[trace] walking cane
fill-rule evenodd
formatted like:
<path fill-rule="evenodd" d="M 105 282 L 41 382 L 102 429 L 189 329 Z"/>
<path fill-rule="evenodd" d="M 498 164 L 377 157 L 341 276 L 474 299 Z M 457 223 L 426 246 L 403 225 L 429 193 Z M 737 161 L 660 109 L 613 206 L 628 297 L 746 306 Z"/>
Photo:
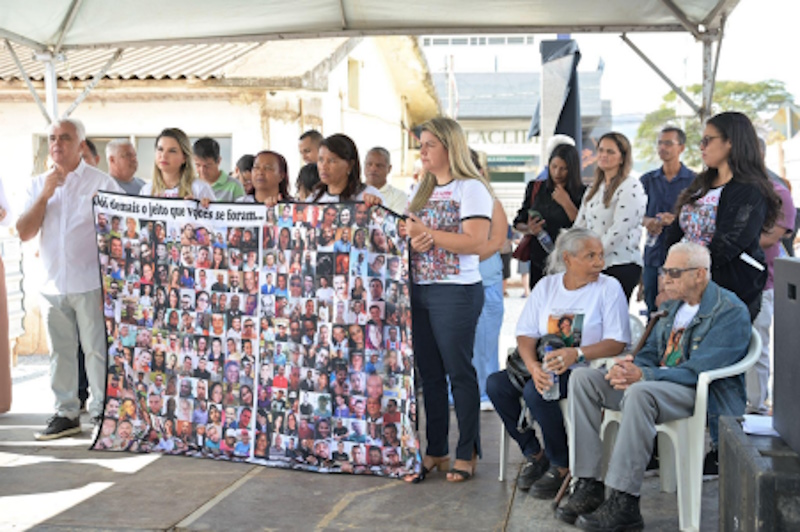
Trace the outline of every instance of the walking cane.
<path fill-rule="evenodd" d="M 668 314 L 666 310 L 661 310 L 651 314 L 650 319 L 641 337 L 631 354 L 635 357 L 644 345 L 652 331 L 657 321 Z M 566 493 L 572 479 L 571 471 L 568 471 L 551 505 L 553 511 L 557 510 L 560 503 Z"/>

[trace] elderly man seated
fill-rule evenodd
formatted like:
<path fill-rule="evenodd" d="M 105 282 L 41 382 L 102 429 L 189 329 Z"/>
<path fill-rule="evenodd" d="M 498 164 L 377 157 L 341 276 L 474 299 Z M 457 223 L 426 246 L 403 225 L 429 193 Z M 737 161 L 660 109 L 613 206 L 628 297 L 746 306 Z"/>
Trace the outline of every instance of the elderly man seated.
<path fill-rule="evenodd" d="M 570 500 L 557 511 L 558 518 L 586 530 L 605 531 L 636 529 L 643 527 L 639 504 L 640 487 L 652 450 L 657 424 L 691 416 L 694 410 L 696 382 L 701 372 L 731 365 L 743 358 L 749 345 L 750 323 L 747 307 L 733 294 L 710 280 L 710 256 L 707 248 L 691 243 L 678 243 L 671 248 L 661 273 L 669 300 L 660 306 L 668 313 L 656 325 L 643 347 L 633 360 L 629 355 L 620 360 L 606 373 L 598 369 L 580 368 L 573 372 L 569 392 L 570 410 L 574 415 L 576 445 L 574 475 L 579 479 Z M 740 375 L 715 381 L 710 388 L 709 410 L 724 415 L 742 415 L 745 404 L 744 376 Z M 611 488 L 611 496 L 604 501 L 604 484 L 600 480 L 603 451 L 599 433 L 603 408 L 622 410 L 623 416 L 605 479 L 605 485 Z M 716 415 L 709 418 L 712 440 L 717 436 Z"/>

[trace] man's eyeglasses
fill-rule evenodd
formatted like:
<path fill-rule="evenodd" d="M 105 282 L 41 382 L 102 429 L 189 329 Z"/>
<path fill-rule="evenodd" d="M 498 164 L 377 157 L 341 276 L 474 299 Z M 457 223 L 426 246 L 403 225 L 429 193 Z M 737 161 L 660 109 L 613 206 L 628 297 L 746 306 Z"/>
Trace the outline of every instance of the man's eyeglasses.
<path fill-rule="evenodd" d="M 713 139 L 720 138 L 720 136 L 705 136 L 701 138 L 700 143 L 700 147 L 705 149 L 708 145 Z"/>
<path fill-rule="evenodd" d="M 679 145 L 680 143 L 676 141 L 667 139 L 669 140 L 658 140 L 657 142 L 657 146 L 662 146 L 671 147 L 675 145 Z"/>
<path fill-rule="evenodd" d="M 666 275 L 673 279 L 677 279 L 681 277 L 684 272 L 700 269 L 700 267 L 678 268 L 665 268 L 661 267 L 663 268 L 659 268 L 659 275 L 662 276 Z"/>

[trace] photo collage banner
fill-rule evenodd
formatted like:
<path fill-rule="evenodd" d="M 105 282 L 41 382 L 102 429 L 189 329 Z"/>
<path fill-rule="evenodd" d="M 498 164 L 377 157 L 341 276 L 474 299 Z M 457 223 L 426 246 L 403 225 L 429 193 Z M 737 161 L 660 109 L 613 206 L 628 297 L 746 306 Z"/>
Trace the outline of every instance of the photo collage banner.
<path fill-rule="evenodd" d="M 401 477 L 419 470 L 406 230 L 403 218 L 382 207 L 355 203 L 319 204 L 281 203 L 273 207 L 252 203 L 212 203 L 207 209 L 192 201 L 98 193 L 94 206 L 108 345 L 108 370 L 104 420 L 92 449 L 101 450 L 162 453 L 244 461 L 282 468 Z"/>

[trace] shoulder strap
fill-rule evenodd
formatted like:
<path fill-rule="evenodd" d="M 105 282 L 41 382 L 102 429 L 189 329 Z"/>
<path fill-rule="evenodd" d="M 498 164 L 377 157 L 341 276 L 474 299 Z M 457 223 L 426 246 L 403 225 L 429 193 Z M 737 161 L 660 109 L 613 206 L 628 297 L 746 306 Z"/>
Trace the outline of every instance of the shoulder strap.
<path fill-rule="evenodd" d="M 541 188 L 542 182 L 541 180 L 538 180 L 534 182 L 531 194 L 531 205 L 533 205 L 534 201 L 535 198 L 538 193 L 539 189 Z"/>

